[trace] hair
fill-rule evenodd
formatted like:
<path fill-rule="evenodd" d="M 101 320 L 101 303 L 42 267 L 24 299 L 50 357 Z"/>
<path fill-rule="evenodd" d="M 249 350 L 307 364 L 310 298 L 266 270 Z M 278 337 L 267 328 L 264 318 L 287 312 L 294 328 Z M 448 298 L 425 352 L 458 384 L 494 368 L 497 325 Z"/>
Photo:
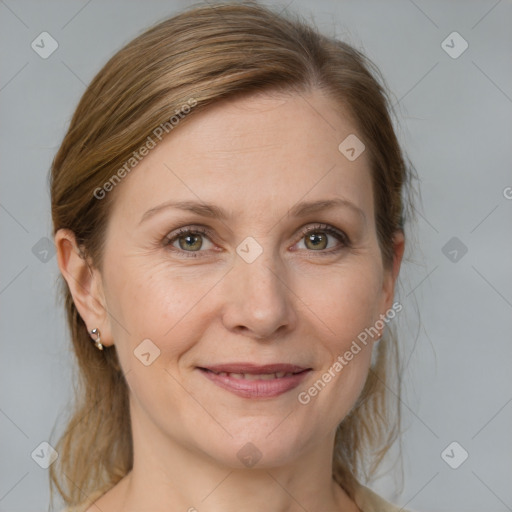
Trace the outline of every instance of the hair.
<path fill-rule="evenodd" d="M 390 114 L 393 109 L 385 83 L 378 69 L 363 53 L 347 43 L 324 35 L 298 15 L 280 14 L 253 1 L 193 6 L 149 28 L 113 55 L 91 82 L 79 102 L 68 129 L 52 163 L 50 177 L 53 234 L 65 227 L 73 232 L 83 257 L 101 271 L 106 228 L 115 195 L 114 189 L 100 200 L 96 191 L 115 176 L 160 126 L 169 126 L 169 120 L 192 101 L 194 105 L 185 116 L 180 112 L 180 124 L 221 100 L 268 93 L 302 94 L 318 90 L 351 116 L 366 147 L 370 162 L 378 239 L 385 267 L 393 262 L 393 238 L 397 231 L 403 231 L 408 196 L 404 193 L 412 175 L 396 136 Z M 59 457 L 50 468 L 50 493 L 52 501 L 55 485 L 67 506 L 83 506 L 115 485 L 132 469 L 133 459 L 128 387 L 117 357 L 115 345 L 97 351 L 63 277 L 59 277 L 78 373 L 74 386 L 74 402 L 64 429 L 56 444 Z M 374 352 L 374 359 L 361 394 L 336 431 L 332 471 L 333 477 L 353 499 L 358 482 L 371 478 L 391 446 L 400 438 L 400 362 L 397 337 L 388 326 Z M 397 378 L 398 388 L 391 385 Z"/>

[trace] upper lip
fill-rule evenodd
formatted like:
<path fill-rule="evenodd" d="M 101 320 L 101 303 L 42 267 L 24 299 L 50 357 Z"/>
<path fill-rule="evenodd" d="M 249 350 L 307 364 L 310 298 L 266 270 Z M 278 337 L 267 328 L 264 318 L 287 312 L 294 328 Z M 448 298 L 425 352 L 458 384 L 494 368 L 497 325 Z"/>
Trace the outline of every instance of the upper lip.
<path fill-rule="evenodd" d="M 281 372 L 288 373 L 297 373 L 311 369 L 309 368 L 296 365 L 276 363 L 276 364 L 257 365 L 252 363 L 228 363 L 224 364 L 203 366 L 198 368 L 210 370 L 217 373 L 224 372 L 228 373 L 249 374 L 269 374 Z"/>

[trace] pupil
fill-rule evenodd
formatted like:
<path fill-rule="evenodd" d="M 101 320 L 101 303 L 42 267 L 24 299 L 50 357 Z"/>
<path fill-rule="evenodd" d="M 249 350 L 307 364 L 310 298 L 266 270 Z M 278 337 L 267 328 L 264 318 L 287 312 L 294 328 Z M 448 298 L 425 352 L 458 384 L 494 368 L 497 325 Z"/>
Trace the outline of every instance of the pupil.
<path fill-rule="evenodd" d="M 198 236 L 196 235 L 187 235 L 183 237 L 180 240 L 180 244 L 181 248 L 187 248 L 190 249 L 196 250 L 201 248 L 202 244 L 202 242 L 197 243 L 197 240 L 200 240 Z M 186 240 L 185 245 L 185 247 L 183 247 L 183 245 L 181 242 L 184 238 Z M 190 243 L 190 241 L 196 239 L 196 243 L 194 245 L 194 242 Z"/>
<path fill-rule="evenodd" d="M 323 246 L 320 248 L 325 248 L 325 237 L 323 234 L 313 233 L 308 236 L 309 240 L 313 245 L 315 247 L 319 247 L 317 246 L 322 245 L 322 242 L 324 242 Z"/>

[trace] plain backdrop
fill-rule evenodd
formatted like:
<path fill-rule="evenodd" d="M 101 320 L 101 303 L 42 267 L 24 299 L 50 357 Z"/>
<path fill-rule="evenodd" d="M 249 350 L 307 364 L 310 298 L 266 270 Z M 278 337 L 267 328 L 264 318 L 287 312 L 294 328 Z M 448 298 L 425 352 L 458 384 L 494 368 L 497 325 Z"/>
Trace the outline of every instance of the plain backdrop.
<path fill-rule="evenodd" d="M 386 498 L 407 509 L 421 511 L 512 511 L 512 286 L 512 29 L 512 5 L 509 0 L 461 1 L 392 0 L 382 1 L 291 0 L 265 3 L 298 12 L 314 21 L 319 29 L 361 48 L 380 68 L 394 97 L 398 114 L 397 133 L 421 179 L 422 203 L 417 205 L 417 222 L 409 227 L 410 240 L 397 297 L 405 307 L 397 321 L 406 367 L 404 377 L 403 489 L 400 485 L 400 470 L 389 457 L 379 478 L 367 484 Z M 1 0 L 0 5 L 0 60 L 1 164 L 0 209 L 1 240 L 0 291 L 1 324 L 0 393 L 0 511 L 40 511 L 49 509 L 48 469 L 41 468 L 32 456 L 70 403 L 72 385 L 72 360 L 63 311 L 56 298 L 58 270 L 51 239 L 50 201 L 47 180 L 49 167 L 86 85 L 113 53 L 151 24 L 187 6 L 187 2 L 169 1 L 74 0 L 48 1 Z M 59 46 L 45 59 L 30 45 L 47 31 Z"/>

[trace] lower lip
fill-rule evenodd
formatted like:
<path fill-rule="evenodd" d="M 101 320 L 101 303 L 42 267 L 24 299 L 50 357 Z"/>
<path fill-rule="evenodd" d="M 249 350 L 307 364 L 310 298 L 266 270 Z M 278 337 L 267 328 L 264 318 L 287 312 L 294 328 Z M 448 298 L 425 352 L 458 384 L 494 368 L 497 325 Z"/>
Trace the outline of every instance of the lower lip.
<path fill-rule="evenodd" d="M 300 373 L 280 378 L 276 378 L 269 380 L 250 380 L 234 378 L 229 376 L 221 376 L 210 371 L 200 369 L 201 372 L 216 385 L 244 398 L 270 398 L 278 396 L 297 387 L 306 377 L 311 370 L 306 370 Z"/>

